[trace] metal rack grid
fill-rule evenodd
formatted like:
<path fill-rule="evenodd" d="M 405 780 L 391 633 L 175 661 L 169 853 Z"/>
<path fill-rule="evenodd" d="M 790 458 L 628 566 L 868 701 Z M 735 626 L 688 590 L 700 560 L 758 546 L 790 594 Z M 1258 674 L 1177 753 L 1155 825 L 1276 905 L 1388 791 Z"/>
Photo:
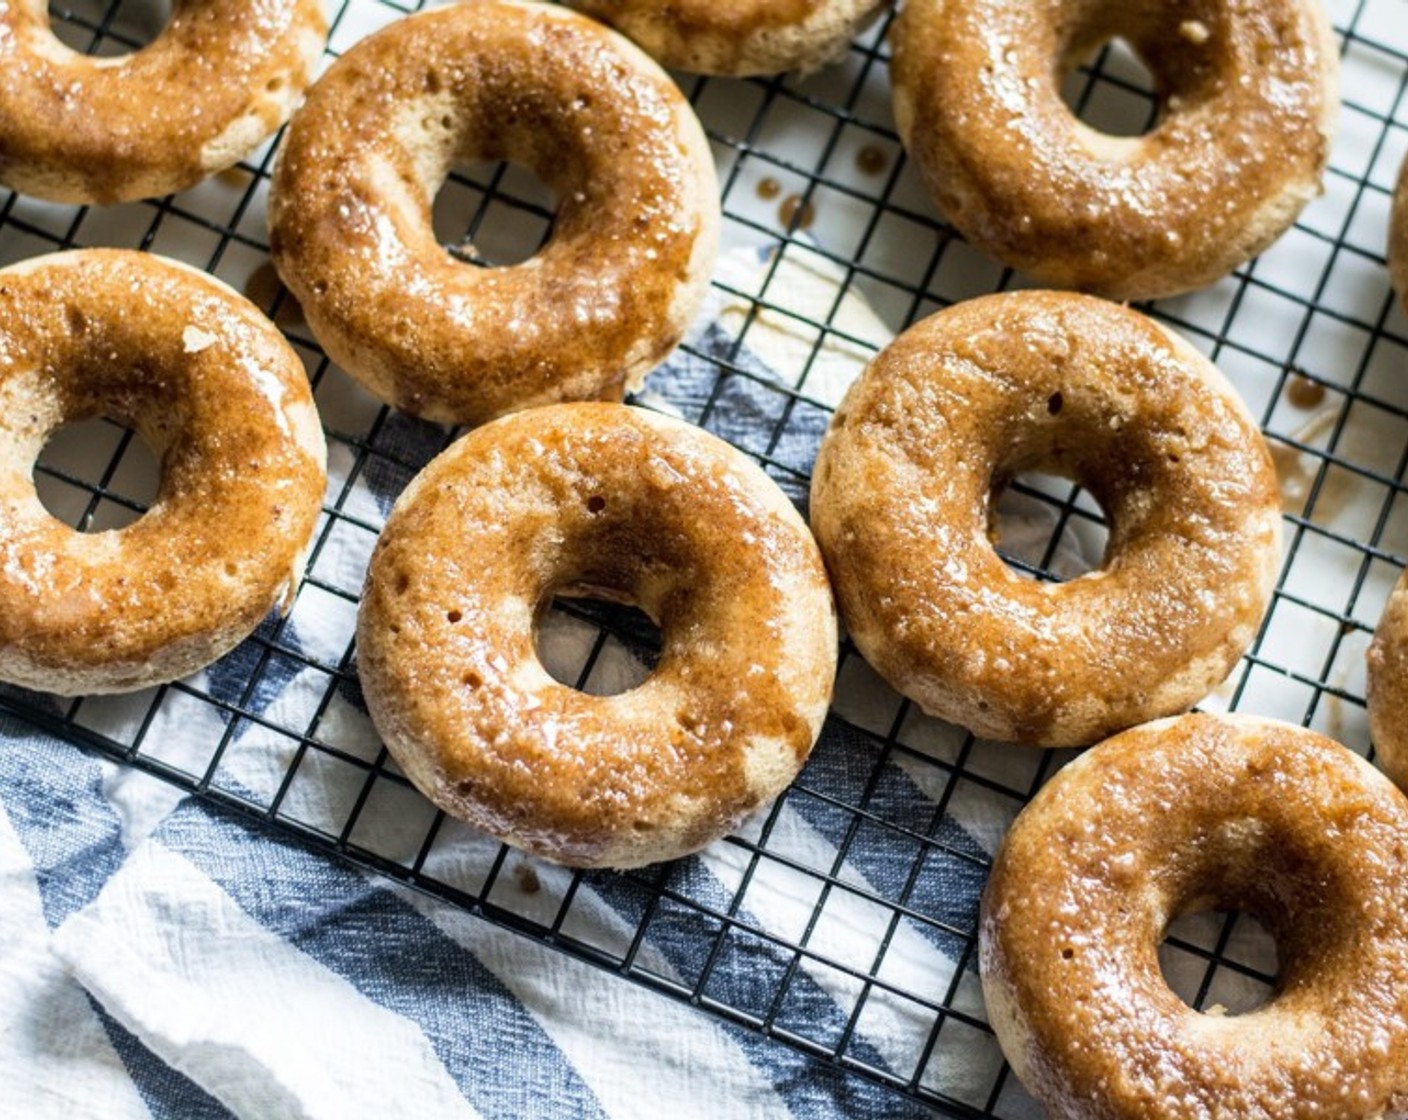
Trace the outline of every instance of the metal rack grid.
<path fill-rule="evenodd" d="M 707 870 L 692 860 L 619 875 L 562 872 L 486 842 L 429 808 L 393 766 L 360 712 L 350 628 L 361 573 L 342 558 L 367 556 L 390 497 L 455 434 L 382 409 L 324 358 L 289 299 L 268 274 L 264 211 L 272 144 L 235 169 L 176 197 L 99 211 L 0 195 L 0 264 L 75 245 L 130 245 L 184 259 L 248 291 L 283 328 L 307 363 L 329 435 L 333 482 L 299 602 L 206 674 L 134 696 L 63 701 L 8 689 L 0 697 L 5 710 L 233 811 L 816 1058 L 818 1077 L 862 1077 L 950 1117 L 1033 1115 L 991 1038 L 977 984 L 975 918 L 972 900 L 1002 828 L 1067 755 L 1004 749 L 927 719 L 881 684 L 847 643 L 828 731 L 803 776 L 766 816 L 714 847 Z M 1336 0 L 1329 5 L 1342 45 L 1345 100 L 1326 193 L 1271 252 L 1211 289 L 1150 308 L 1215 359 L 1246 397 L 1275 447 L 1286 501 L 1287 552 L 1272 606 L 1255 646 L 1205 707 L 1259 712 L 1314 727 L 1367 752 L 1362 657 L 1381 607 L 1408 554 L 1403 477 L 1408 458 L 1408 324 L 1388 288 L 1382 250 L 1392 183 L 1408 142 L 1408 33 L 1401 0 Z M 835 396 L 817 371 L 840 355 L 855 365 L 908 323 L 956 300 L 1024 282 L 967 247 L 935 214 L 904 161 L 889 112 L 884 19 L 837 65 L 807 79 L 680 79 L 707 126 L 719 163 L 727 240 L 754 254 L 753 274 L 721 273 L 715 292 L 732 326 L 692 339 L 680 359 L 708 375 L 682 398 L 651 390 L 649 399 L 741 444 L 797 499 Z M 155 467 L 129 432 L 94 421 L 79 439 L 55 439 L 36 477 L 49 508 L 85 530 L 114 526 L 138 516 L 155 488 Z M 1166 971 L 1194 1005 L 1250 1006 L 1273 983 L 1274 957 L 1253 923 L 1235 915 L 1203 915 L 1178 922 L 1163 949 Z M 461 230 L 493 261 L 528 254 L 550 228 L 551 204 L 534 182 L 506 167 L 457 172 L 436 202 L 436 223 L 450 251 L 463 253 Z M 1007 523 L 1040 531 L 1005 535 L 1010 562 L 1039 578 L 1057 578 L 1101 543 L 1099 509 L 1070 483 L 1036 477 L 1019 480 L 1006 497 Z M 592 634 L 587 657 L 551 667 L 581 688 L 620 687 L 649 666 L 651 635 L 638 618 L 592 604 L 558 604 L 547 635 Z M 1067 95 L 1087 122 L 1136 131 L 1152 116 L 1146 81 L 1127 55 L 1107 48 L 1068 82 Z M 142 43 L 162 14 L 139 4 L 76 3 L 55 10 L 56 28 L 78 49 L 111 54 Z M 419 5 L 343 0 L 334 12 L 329 55 Z M 574 924 L 574 904 L 587 893 L 608 899 L 624 921 L 620 937 L 587 939 Z M 896 981 L 889 962 L 911 949 L 947 960 L 926 986 Z M 912 1027 L 902 1045 L 881 1051 L 867 1039 L 876 1016 Z M 260 787 L 235 763 L 254 750 L 278 761 L 276 780 Z M 830 925 L 863 916 L 867 951 L 830 937 Z M 786 377 L 757 358 L 781 337 L 797 360 Z M 307 702 L 282 708 L 268 699 L 296 677 Z M 795 267 L 820 280 L 798 307 Z M 799 829 L 825 838 L 826 859 L 796 841 Z M 179 750 L 163 732 L 182 726 Z"/>

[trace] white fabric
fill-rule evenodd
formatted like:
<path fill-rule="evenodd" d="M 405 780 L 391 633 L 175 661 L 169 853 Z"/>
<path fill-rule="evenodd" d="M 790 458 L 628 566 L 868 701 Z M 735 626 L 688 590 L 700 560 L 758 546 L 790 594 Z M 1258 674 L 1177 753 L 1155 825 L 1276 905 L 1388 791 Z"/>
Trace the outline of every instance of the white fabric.
<path fill-rule="evenodd" d="M 113 1048 L 82 988 L 69 977 L 50 947 L 51 935 L 44 918 L 34 869 L 4 810 L 0 807 L 0 948 L 0 1116 L 24 1116 L 32 1120 L 68 1120 L 100 1116 L 108 1120 L 146 1120 L 150 1115 Z"/>
<path fill-rule="evenodd" d="M 215 884 L 183 858 L 150 841 L 138 849 L 92 904 L 65 923 L 54 939 L 57 952 L 81 982 L 153 1051 L 240 1115 L 281 1120 L 338 1120 L 358 1116 L 414 1116 L 475 1120 L 478 1114 L 466 1103 L 419 1029 L 359 994 L 355 988 L 252 920 Z"/>
<path fill-rule="evenodd" d="M 762 1120 L 787 1114 L 785 1104 L 717 1022 L 628 983 L 603 983 L 599 971 L 415 892 L 402 891 L 403 897 L 460 945 L 476 954 L 532 1013 L 586 1081 L 607 1113 L 618 1120 L 652 1120 L 699 1115 L 703 1108 L 719 1120 Z M 611 1046 L 603 1046 L 601 1024 L 611 1023 Z"/>

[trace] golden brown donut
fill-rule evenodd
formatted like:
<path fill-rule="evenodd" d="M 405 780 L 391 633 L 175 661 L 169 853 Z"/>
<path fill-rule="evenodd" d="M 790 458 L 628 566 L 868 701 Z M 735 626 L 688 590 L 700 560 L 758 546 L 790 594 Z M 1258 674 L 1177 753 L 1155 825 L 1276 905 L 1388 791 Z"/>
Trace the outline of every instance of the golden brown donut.
<path fill-rule="evenodd" d="M 69 49 L 51 32 L 46 0 L 0 0 L 0 173 L 0 184 L 54 201 L 105 204 L 168 194 L 188 187 L 244 158 L 287 119 L 312 76 L 323 47 L 327 26 L 318 0 L 173 0 L 170 23 L 152 43 L 130 55 L 92 58 Z"/>
<path fill-rule="evenodd" d="M 1264 440 L 1233 389 L 1207 360 L 1172 333 L 1139 313 L 1091 297 L 1055 292 L 1020 292 L 977 298 L 930 317 L 908 330 L 879 355 L 845 397 L 823 443 L 813 476 L 811 516 L 850 636 L 883 677 L 926 711 L 988 737 L 1040 745 L 1084 745 L 1143 720 L 1184 710 L 1222 680 L 1256 633 L 1279 563 L 1280 511 L 1276 477 Z M 1043 583 L 1021 577 L 1000 559 L 990 538 L 993 498 L 1016 474 L 1037 469 L 1079 481 L 1099 501 L 1110 527 L 1103 566 L 1068 583 Z"/>
<path fill-rule="evenodd" d="M 794 70 L 811 71 L 838 56 L 884 5 L 885 0 L 681 0 L 663 5 L 658 0 L 567 0 L 572 6 L 622 31 L 664 65 L 694 73 L 737 76 L 771 74 Z"/>
<path fill-rule="evenodd" d="M 1386 604 L 1367 654 L 1367 699 L 1370 728 L 1379 765 L 1399 787 L 1408 790 L 1408 573 L 1399 579 Z"/>
<path fill-rule="evenodd" d="M 1150 299 L 1209 284 L 1270 245 L 1319 191 L 1337 108 L 1337 49 L 1320 0 L 980 0 L 909 0 L 894 27 L 892 73 L 897 127 L 938 207 L 974 245 L 1054 286 L 1080 288 L 1120 299 Z M 1156 77 L 1161 117 L 1147 136 L 1122 138 L 1096 132 L 1079 121 L 1060 98 L 1060 83 L 1081 57 L 1117 35 L 1130 43 Z"/>
<path fill-rule="evenodd" d="M 276 604 L 292 602 L 325 488 L 325 444 L 301 361 L 274 327 L 246 300 L 213 279 L 177 263 L 131 251 L 83 250 L 42 257 L 0 271 L 0 658 L 0 680 L 61 694 L 125 691 L 175 679 L 210 663 L 245 638 Z M 162 482 L 146 515 L 121 530 L 82 534 L 56 520 L 39 502 L 31 474 L 36 457 L 57 428 L 94 416 L 105 416 L 136 430 L 160 459 Z"/>
<path fill-rule="evenodd" d="M 717 438 L 682 422 L 619 405 L 569 403 L 516 414 L 474 431 L 434 460 L 399 497 L 373 555 L 357 623 L 358 668 L 371 717 L 401 769 L 441 809 L 534 854 L 569 865 L 625 868 L 678 857 L 704 846 L 781 792 L 806 760 L 829 704 L 836 661 L 836 621 L 822 561 L 804 524 L 779 488 L 748 459 Z M 661 627 L 664 646 L 658 665 L 642 685 L 615 696 L 592 696 L 555 682 L 536 658 L 534 623 L 556 594 L 634 602 Z"/>
<path fill-rule="evenodd" d="M 657 65 L 622 37 L 574 12 L 548 5 L 479 0 L 401 20 L 357 45 L 316 84 L 282 144 L 269 206 L 275 264 L 329 355 L 387 403 L 432 420 L 476 424 L 516 408 L 562 400 L 620 398 L 674 347 L 700 304 L 716 253 L 719 220 L 718 193 L 708 144 L 688 102 Z M 537 255 L 517 266 L 483 269 L 453 260 L 434 238 L 431 203 L 453 164 L 474 159 L 508 159 L 533 169 L 554 191 L 560 202 L 551 239 Z"/>
<path fill-rule="evenodd" d="M 1095 747 L 1059 773 L 1019 815 L 998 854 L 984 895 L 980 923 L 981 970 L 990 1022 L 1015 1073 L 1055 1120 L 1395 1120 L 1408 1114 L 1408 845 L 1408 801 L 1362 758 L 1311 731 L 1262 719 L 1195 715 L 1139 727 Z M 1240 1016 L 1201 1014 L 1180 1000 L 1161 975 L 1156 951 L 1174 917 L 1210 909 L 1245 910 L 1261 922 L 1275 939 L 1280 966 L 1276 989 L 1267 1004 Z"/>
<path fill-rule="evenodd" d="M 1405 160 L 1400 169 L 1392 204 L 1388 242 L 1387 261 L 1392 283 L 1401 303 L 1408 307 L 1408 160 Z"/>

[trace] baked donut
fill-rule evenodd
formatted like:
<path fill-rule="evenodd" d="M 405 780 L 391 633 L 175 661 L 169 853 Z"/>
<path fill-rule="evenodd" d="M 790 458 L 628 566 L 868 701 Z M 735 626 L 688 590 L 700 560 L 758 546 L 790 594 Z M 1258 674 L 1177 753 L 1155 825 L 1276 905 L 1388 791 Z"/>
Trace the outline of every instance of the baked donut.
<path fill-rule="evenodd" d="M 626 868 L 674 858 L 702 848 L 784 789 L 808 756 L 828 707 L 836 664 L 836 618 L 822 562 L 805 525 L 777 486 L 741 453 L 700 429 L 656 414 L 613 404 L 566 404 L 516 414 L 476 430 L 439 455 L 397 501 L 372 557 L 358 619 L 358 668 L 369 711 L 392 756 L 416 786 L 445 811 L 536 855 L 568 865 Z M 664 650 L 655 669 L 642 685 L 615 696 L 592 696 L 555 682 L 535 656 L 535 623 L 556 594 L 634 602 L 661 628 Z"/>
<path fill-rule="evenodd" d="M 174 262 L 132 251 L 84 250 L 39 257 L 0 272 L 0 680 L 66 695 L 134 690 L 187 675 L 219 657 L 248 635 L 275 604 L 289 604 L 296 589 L 325 488 L 325 447 L 303 366 L 281 335 L 250 303 L 208 276 Z M 120 530 L 81 534 L 56 519 L 40 504 L 32 477 L 34 460 L 57 428 L 100 415 L 135 429 L 160 459 L 162 477 L 154 504 L 139 520 Z"/>
<path fill-rule="evenodd" d="M 1408 790 L 1408 573 L 1399 579 L 1387 602 L 1367 654 L 1367 702 L 1371 733 L 1379 765 L 1399 787 Z"/>
<path fill-rule="evenodd" d="M 173 0 L 170 22 L 152 44 L 121 57 L 92 57 L 70 50 L 53 33 L 45 0 L 0 0 L 0 167 L 0 183 L 29 194 L 60 202 L 106 204 L 168 194 L 191 186 L 249 154 L 286 120 L 313 75 L 328 28 L 318 0 Z"/>
<path fill-rule="evenodd" d="M 623 397 L 676 345 L 701 302 L 716 253 L 720 210 L 709 146 L 688 102 L 659 67 L 625 39 L 577 13 L 541 4 L 478 0 L 400 20 L 357 45 L 316 84 L 282 143 L 270 203 L 272 253 L 278 269 L 327 353 L 381 399 L 407 412 L 442 422 L 477 424 L 513 409 L 562 400 Z M 453 260 L 437 242 L 431 225 L 431 202 L 453 164 L 477 158 L 518 162 L 542 176 L 560 201 L 551 238 L 538 254 L 518 266 L 486 269 Z"/>
<path fill-rule="evenodd" d="M 1194 715 L 1138 727 L 1099 745 L 1062 770 L 1017 817 L 996 858 L 981 906 L 979 955 L 989 1020 L 1014 1072 L 1054 1119 L 1071 1120 L 1205 1120 L 1212 1118 L 1377 1120 L 1408 1115 L 1408 833 L 1408 801 L 1362 758 L 1311 731 L 1263 719 Z M 1180 1000 L 1162 977 L 1156 950 L 1174 917 L 1209 909 L 1248 911 L 1266 927 L 1276 943 L 1280 969 L 1273 996 L 1255 1011 L 1233 1016 L 1199 1013 Z"/>
<path fill-rule="evenodd" d="M 1401 303 L 1408 308 L 1408 159 L 1405 160 L 1400 169 L 1392 204 L 1388 242 L 1387 261 L 1393 287 Z"/>
<path fill-rule="evenodd" d="M 647 0 L 567 0 L 574 7 L 622 31 L 664 65 L 693 73 L 736 76 L 774 74 L 793 70 L 812 71 L 839 55 L 884 5 L 884 0 L 681 0 L 667 5 Z"/>
<path fill-rule="evenodd" d="M 1337 48 L 1319 0 L 977 0 L 909 0 L 894 27 L 892 73 L 897 130 L 937 205 L 973 245 L 1053 286 L 1079 288 L 1122 300 L 1155 298 L 1207 285 L 1270 245 L 1320 191 L 1337 107 Z M 1160 119 L 1146 136 L 1119 137 L 1096 132 L 1078 120 L 1060 97 L 1061 82 L 1082 56 L 1115 36 L 1128 41 L 1153 73 L 1160 95 Z"/>
<path fill-rule="evenodd" d="M 811 516 L 851 638 L 883 677 L 927 712 L 988 737 L 1044 746 L 1083 745 L 1147 719 L 1184 710 L 1224 678 L 1257 631 L 1279 564 L 1280 512 L 1276 477 L 1266 445 L 1238 396 L 1211 364 L 1178 337 L 1137 312 L 1084 295 L 1029 291 L 983 297 L 953 307 L 914 325 L 878 356 L 843 399 L 822 445 L 813 476 Z M 1098 569 L 1061 585 L 1022 578 L 993 549 L 993 495 L 1027 469 L 1075 479 L 1099 501 L 1110 527 L 1104 562 Z"/>

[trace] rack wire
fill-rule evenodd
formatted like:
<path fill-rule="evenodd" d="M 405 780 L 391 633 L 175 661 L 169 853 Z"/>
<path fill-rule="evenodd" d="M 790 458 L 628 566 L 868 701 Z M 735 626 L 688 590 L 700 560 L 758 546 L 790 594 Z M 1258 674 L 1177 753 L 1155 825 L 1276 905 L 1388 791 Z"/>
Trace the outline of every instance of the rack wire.
<path fill-rule="evenodd" d="M 327 429 L 332 479 L 303 589 L 289 617 L 270 619 L 231 656 L 198 677 L 127 697 L 65 700 L 5 689 L 0 707 L 73 743 L 153 774 L 226 809 L 813 1057 L 834 1076 L 864 1078 L 948 1117 L 1015 1117 L 1035 1114 L 991 1038 L 976 976 L 975 898 L 1000 831 L 1067 756 L 989 745 L 930 719 L 889 691 L 845 643 L 834 708 L 813 761 L 771 812 L 713 848 L 708 876 L 688 860 L 625 874 L 573 873 L 527 861 L 434 812 L 392 765 L 361 711 L 351 636 L 361 571 L 392 496 L 456 433 L 386 411 L 328 362 L 268 267 L 264 213 L 273 144 L 230 171 L 172 198 L 103 210 L 51 205 L 0 193 L 0 264 L 74 246 L 127 245 L 186 260 L 248 292 L 283 329 L 307 364 Z M 1287 555 L 1258 641 L 1205 708 L 1250 711 L 1314 727 L 1367 753 L 1363 658 L 1375 621 L 1408 553 L 1403 477 L 1408 455 L 1408 323 L 1388 287 L 1383 251 L 1393 181 L 1408 144 L 1408 26 L 1401 0 L 1334 0 L 1328 5 L 1342 46 L 1344 104 L 1325 193 L 1270 252 L 1210 289 L 1150 307 L 1213 358 L 1247 398 L 1275 449 L 1285 500 Z M 935 213 L 903 158 L 889 109 L 885 18 L 836 65 L 814 76 L 742 81 L 680 77 L 707 130 L 719 163 L 726 236 L 757 268 L 719 273 L 715 305 L 729 329 L 700 333 L 681 352 L 693 381 L 650 381 L 648 399 L 738 443 L 802 501 L 812 454 L 836 398 L 826 370 L 858 364 L 907 324 L 956 300 L 1025 283 L 967 246 Z M 53 441 L 36 468 L 42 498 L 60 516 L 85 530 L 114 527 L 139 516 L 155 491 L 156 467 L 133 434 L 101 420 Z M 551 198 L 516 168 L 484 166 L 456 172 L 436 202 L 436 227 L 452 253 L 501 261 L 527 254 L 551 229 Z M 1239 915 L 1201 915 L 1178 922 L 1161 951 L 1167 975 L 1194 1006 L 1251 1007 L 1274 983 L 1274 950 L 1253 921 Z M 1005 496 L 1008 560 L 1037 578 L 1060 578 L 1101 547 L 1100 509 L 1070 483 L 1031 476 Z M 558 603 L 542 644 L 555 673 L 587 690 L 621 688 L 649 669 L 653 636 L 641 619 L 593 604 Z M 1109 46 L 1072 76 L 1065 95 L 1095 126 L 1137 132 L 1153 118 L 1147 78 L 1127 53 Z M 154 5 L 77 0 L 52 12 L 61 37 L 82 51 L 117 54 L 149 39 L 164 16 Z M 334 10 L 329 56 L 420 5 L 345 0 Z M 588 894 L 606 897 L 627 920 L 618 937 L 583 934 L 573 908 Z M 949 962 L 917 987 L 890 966 L 908 952 Z M 891 1046 L 883 1052 L 869 1041 L 877 1017 L 891 1024 Z M 786 377 L 761 358 L 781 347 L 795 359 Z M 864 925 L 863 952 L 831 927 Z M 552 651 L 581 648 L 590 652 L 556 664 Z M 824 836 L 825 859 L 798 836 Z M 799 307 L 796 278 L 815 280 Z"/>

